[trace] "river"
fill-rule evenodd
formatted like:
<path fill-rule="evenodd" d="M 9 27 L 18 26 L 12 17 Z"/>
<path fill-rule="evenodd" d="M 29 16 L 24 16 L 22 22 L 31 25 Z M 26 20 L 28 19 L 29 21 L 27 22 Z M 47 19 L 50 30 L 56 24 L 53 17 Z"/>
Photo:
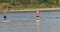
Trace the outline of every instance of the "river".
<path fill-rule="evenodd" d="M 0 32 L 37 32 L 37 28 L 36 21 L 35 12 L 14 12 L 12 13 L 7 13 L 7 16 L 10 22 L 7 23 L 3 23 L 3 13 L 0 13 Z M 56 11 L 54 12 L 40 12 L 40 32 L 60 32 L 60 11 Z"/>

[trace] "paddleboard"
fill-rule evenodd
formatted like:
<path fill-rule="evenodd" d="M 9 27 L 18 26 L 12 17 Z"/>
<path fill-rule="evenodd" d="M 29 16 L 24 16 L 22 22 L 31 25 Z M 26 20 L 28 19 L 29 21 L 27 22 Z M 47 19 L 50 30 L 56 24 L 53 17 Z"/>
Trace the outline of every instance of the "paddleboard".
<path fill-rule="evenodd" d="M 3 22 L 11 22 L 8 20 L 3 20 Z"/>

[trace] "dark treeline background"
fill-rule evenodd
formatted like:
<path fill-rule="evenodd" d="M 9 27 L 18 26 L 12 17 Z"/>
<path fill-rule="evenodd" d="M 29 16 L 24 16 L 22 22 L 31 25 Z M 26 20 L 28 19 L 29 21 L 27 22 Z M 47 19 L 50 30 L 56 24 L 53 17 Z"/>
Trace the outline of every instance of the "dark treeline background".
<path fill-rule="evenodd" d="M 10 5 L 14 7 L 19 6 L 17 7 L 24 8 L 49 8 L 56 7 L 60 7 L 60 0 L 0 0 L 0 5 L 2 3 L 6 3 L 5 7 L 6 5 Z"/>

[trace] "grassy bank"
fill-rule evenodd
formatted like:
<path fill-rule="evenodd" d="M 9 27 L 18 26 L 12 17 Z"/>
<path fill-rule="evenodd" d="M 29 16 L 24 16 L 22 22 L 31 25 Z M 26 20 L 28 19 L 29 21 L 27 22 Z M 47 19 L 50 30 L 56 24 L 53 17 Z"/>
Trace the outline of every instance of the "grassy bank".
<path fill-rule="evenodd" d="M 0 10 L 3 9 L 5 8 L 3 7 L 7 7 L 7 6 L 12 8 L 10 9 L 17 10 L 28 9 L 33 9 L 44 8 L 53 8 L 60 7 L 59 5 L 50 5 L 52 6 L 48 5 L 43 4 L 45 3 L 39 4 L 24 4 L 16 5 L 18 4 L 14 5 L 13 5 L 9 3 L 0 3 Z"/>
<path fill-rule="evenodd" d="M 31 12 L 34 11 L 32 12 L 39 10 L 37 11 L 43 12 L 47 12 L 56 11 L 60 11 L 60 8 L 31 8 L 33 9 L 29 8 L 25 8 L 25 9 L 16 10 L 14 9 L 6 11 L 9 12 Z M 0 12 L 3 12 L 1 9 Z"/>
<path fill-rule="evenodd" d="M 34 5 L 17 5 L 13 6 L 15 5 L 11 5 L 8 3 L 0 3 L 0 10 L 1 12 L 4 8 L 4 7 L 8 6 L 9 7 L 10 5 L 11 8 L 12 9 L 7 12 L 13 12 L 17 11 L 15 12 L 20 11 L 37 11 L 38 10 L 42 12 L 45 11 L 43 12 L 52 11 L 60 11 L 60 9 L 57 5 L 57 7 L 54 5 L 50 7 L 51 6 L 47 6 L 43 4 L 41 5 L 36 5 L 38 6 Z"/>
<path fill-rule="evenodd" d="M 34 11 L 38 11 L 37 10 L 41 12 L 47 12 L 56 11 L 60 11 L 60 8 L 22 8 L 20 9 L 16 8 L 18 9 L 14 8 L 15 9 L 12 9 L 6 12 L 23 12 L 21 11 L 25 12 L 29 11 L 28 12 Z M 2 11 L 1 9 L 0 11 Z"/>

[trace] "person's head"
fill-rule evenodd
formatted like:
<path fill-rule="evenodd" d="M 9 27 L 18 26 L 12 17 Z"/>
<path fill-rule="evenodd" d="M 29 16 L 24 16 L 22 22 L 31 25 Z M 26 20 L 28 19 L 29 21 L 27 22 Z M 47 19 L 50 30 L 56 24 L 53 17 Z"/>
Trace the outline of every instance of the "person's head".
<path fill-rule="evenodd" d="M 40 11 L 35 11 L 38 12 Z"/>

